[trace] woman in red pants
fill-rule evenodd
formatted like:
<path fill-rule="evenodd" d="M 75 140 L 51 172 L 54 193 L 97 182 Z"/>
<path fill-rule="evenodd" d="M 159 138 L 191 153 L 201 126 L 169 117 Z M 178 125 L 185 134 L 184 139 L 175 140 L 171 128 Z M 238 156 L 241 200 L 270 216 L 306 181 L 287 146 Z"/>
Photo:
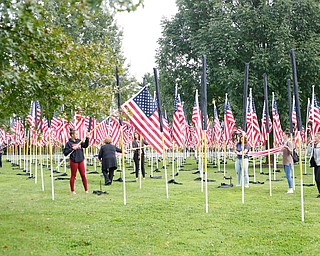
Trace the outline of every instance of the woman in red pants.
<path fill-rule="evenodd" d="M 87 148 L 89 145 L 89 137 L 87 136 L 85 141 L 83 143 L 78 137 L 78 131 L 74 130 L 75 129 L 70 129 L 70 133 L 69 133 L 71 138 L 69 140 L 66 144 L 63 153 L 67 157 L 70 153 L 70 167 L 71 171 L 70 184 L 71 193 L 76 194 L 74 190 L 74 184 L 77 172 L 77 170 L 79 170 L 84 188 L 86 193 L 88 193 L 88 187 L 85 170 L 83 148 Z"/>

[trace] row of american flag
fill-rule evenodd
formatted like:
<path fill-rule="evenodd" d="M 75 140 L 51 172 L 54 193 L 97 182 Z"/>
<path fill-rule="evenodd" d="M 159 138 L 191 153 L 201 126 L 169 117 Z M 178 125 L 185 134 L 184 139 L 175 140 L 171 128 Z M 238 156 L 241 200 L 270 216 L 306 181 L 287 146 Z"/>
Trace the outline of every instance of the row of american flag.
<path fill-rule="evenodd" d="M 156 102 L 151 96 L 147 87 L 144 87 L 134 96 L 122 105 L 122 110 L 129 119 L 121 122 L 118 117 L 110 117 L 105 120 L 98 120 L 93 117 L 84 116 L 80 113 L 76 113 L 73 121 L 69 122 L 63 117 L 53 117 L 50 122 L 42 116 L 41 107 L 38 101 L 31 102 L 30 114 L 26 117 L 30 128 L 26 131 L 21 119 L 17 118 L 12 121 L 10 133 L 0 129 L 0 144 L 23 145 L 29 137 L 32 145 L 46 145 L 50 137 L 54 145 L 59 146 L 63 145 L 68 141 L 70 128 L 78 130 L 80 138 L 85 138 L 87 131 L 92 131 L 90 145 L 101 145 L 107 136 L 111 136 L 113 143 L 117 145 L 120 140 L 120 129 L 122 129 L 124 144 L 130 144 L 133 138 L 133 134 L 136 130 L 144 137 L 157 152 L 162 153 L 163 149 L 170 149 L 173 143 L 177 148 L 189 147 L 196 148 L 201 145 L 204 133 L 208 146 L 219 148 L 224 145 L 233 146 L 232 135 L 236 132 L 240 132 L 236 125 L 231 106 L 226 95 L 224 107 L 224 121 L 220 122 L 216 105 L 214 104 L 212 124 L 207 116 L 207 130 L 202 130 L 201 113 L 198 100 L 198 92 L 196 91 L 192 115 L 192 123 L 188 122 L 184 107 L 177 90 L 174 97 L 174 113 L 171 125 L 166 115 L 162 117 L 163 125 L 163 132 L 160 131 L 160 120 Z M 273 132 L 274 136 L 274 145 L 281 145 L 283 140 L 281 124 L 274 93 L 272 99 L 272 122 L 269 115 L 269 129 L 266 129 L 266 110 L 263 106 L 261 125 L 259 123 L 251 90 L 250 89 L 246 113 L 247 123 L 247 140 L 250 147 L 257 148 L 265 145 L 268 137 L 268 133 Z M 297 144 L 299 139 L 304 143 L 308 142 L 320 128 L 320 110 L 314 93 L 310 104 L 308 101 L 307 126 L 307 133 L 304 128 L 298 133 L 295 105 L 293 100 L 292 119 L 295 140 Z"/>

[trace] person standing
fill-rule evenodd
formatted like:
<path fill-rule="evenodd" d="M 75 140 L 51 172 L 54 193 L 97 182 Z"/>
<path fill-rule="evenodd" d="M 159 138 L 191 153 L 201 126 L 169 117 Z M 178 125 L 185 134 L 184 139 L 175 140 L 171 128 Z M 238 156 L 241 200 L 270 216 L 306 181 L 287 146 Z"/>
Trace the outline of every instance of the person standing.
<path fill-rule="evenodd" d="M 293 184 L 291 176 L 292 169 L 293 163 L 292 153 L 293 151 L 293 145 L 289 138 L 290 138 L 290 133 L 289 131 L 285 131 L 284 133 L 283 131 L 283 135 L 284 143 L 283 141 L 284 147 L 282 151 L 283 155 L 283 164 L 285 173 L 289 188 L 287 192 L 289 194 L 293 193 Z"/>
<path fill-rule="evenodd" d="M 316 165 L 314 168 L 315 181 L 317 186 L 318 192 L 318 194 L 317 198 L 320 198 L 320 132 L 317 132 L 315 135 L 314 147 L 313 151 L 313 155 Z"/>
<path fill-rule="evenodd" d="M 2 156 L 4 153 L 4 145 L 0 145 L 0 168 L 2 168 Z"/>
<path fill-rule="evenodd" d="M 137 180 L 139 176 L 139 161 L 140 163 L 141 171 L 143 179 L 145 179 L 145 175 L 144 158 L 145 160 L 144 153 L 144 145 L 148 145 L 148 143 L 144 140 L 140 138 L 140 134 L 136 132 L 134 134 L 134 138 L 132 142 L 132 148 L 135 149 L 134 152 L 133 158 L 135 165 L 135 175 Z M 141 155 L 141 159 L 140 157 Z"/>
<path fill-rule="evenodd" d="M 75 190 L 74 189 L 74 184 L 77 172 L 78 169 L 79 171 L 86 194 L 87 192 L 88 194 L 88 186 L 86 177 L 84 159 L 84 155 L 83 148 L 87 148 L 89 145 L 89 138 L 88 134 L 84 142 L 80 142 L 82 141 L 78 138 L 78 131 L 74 130 L 75 129 L 70 129 L 70 138 L 68 142 L 67 142 L 63 151 L 63 154 L 67 157 L 70 153 L 70 167 L 71 171 L 70 184 L 71 193 L 76 194 Z"/>
<path fill-rule="evenodd" d="M 244 136 L 245 135 L 240 135 L 237 143 L 234 148 L 234 153 L 235 151 L 237 158 L 236 156 L 235 168 L 237 176 L 237 186 L 241 186 L 242 176 L 242 154 L 244 154 L 244 166 L 243 166 L 245 185 L 246 188 L 249 188 L 249 184 L 248 165 L 248 156 L 249 146 L 248 146 L 246 137 L 243 138 L 244 140 L 244 145 L 242 144 L 242 136 Z"/>
<path fill-rule="evenodd" d="M 112 140 L 111 137 L 107 137 L 104 142 L 105 144 L 101 147 L 98 155 L 98 159 L 103 162 L 102 163 L 102 172 L 104 176 L 105 181 L 105 185 L 111 185 L 113 180 L 114 172 L 117 168 L 117 165 L 116 152 L 122 153 L 122 150 L 114 145 L 111 144 Z"/>

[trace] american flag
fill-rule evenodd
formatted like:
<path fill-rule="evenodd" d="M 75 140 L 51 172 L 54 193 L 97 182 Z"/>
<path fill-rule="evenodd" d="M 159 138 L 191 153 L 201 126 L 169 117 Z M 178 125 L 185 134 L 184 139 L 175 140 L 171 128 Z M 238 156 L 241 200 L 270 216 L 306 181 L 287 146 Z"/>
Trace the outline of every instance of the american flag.
<path fill-rule="evenodd" d="M 184 135 L 184 128 L 183 130 L 184 122 L 184 115 L 182 105 L 179 98 L 178 94 L 176 94 L 174 101 L 174 113 L 173 118 L 172 133 L 172 137 L 173 141 L 175 141 L 176 145 L 181 149 L 184 144 L 185 140 Z"/>
<path fill-rule="evenodd" d="M 192 115 L 192 122 L 194 125 L 195 137 L 195 141 L 198 148 L 201 144 L 202 134 L 202 128 L 200 111 L 198 101 L 198 91 L 196 91 L 196 93 L 194 105 Z"/>
<path fill-rule="evenodd" d="M 122 124 L 123 132 L 124 144 L 126 145 L 131 144 L 129 143 L 133 140 L 134 128 L 131 124 L 131 123 L 127 121 L 123 121 Z"/>
<path fill-rule="evenodd" d="M 182 130 L 184 135 L 185 141 L 186 139 L 188 130 L 189 124 L 185 110 L 184 106 L 184 102 L 182 102 L 183 119 L 182 126 Z M 179 97 L 180 99 L 180 96 Z"/>
<path fill-rule="evenodd" d="M 269 126 L 268 132 L 267 133 L 266 120 L 267 120 L 266 117 L 265 103 L 264 102 L 263 109 L 262 119 L 261 126 L 261 142 L 262 146 L 265 145 L 266 142 L 268 138 L 268 135 L 271 133 L 272 129 L 272 123 L 270 117 L 271 116 L 267 116 L 269 117 L 269 122 L 268 120 Z"/>
<path fill-rule="evenodd" d="M 108 137 L 110 135 L 110 131 L 111 129 L 109 123 L 109 119 L 101 121 L 98 128 L 97 129 L 97 143 L 103 143 L 104 139 Z"/>
<path fill-rule="evenodd" d="M 224 140 L 226 144 L 228 144 L 232 136 L 234 130 L 236 126 L 235 120 L 232 112 L 230 104 L 227 98 L 226 98 L 225 102 L 224 113 Z"/>
<path fill-rule="evenodd" d="M 274 94 L 273 95 L 272 110 L 273 122 L 273 126 L 274 138 L 276 145 L 278 145 L 282 144 L 283 140 L 283 132 L 281 127 L 280 118 L 278 113 L 277 104 Z"/>
<path fill-rule="evenodd" d="M 194 148 L 196 144 L 195 143 L 195 132 L 194 127 L 193 127 L 190 125 L 188 125 L 187 129 L 186 142 L 186 146 L 189 147 Z"/>
<path fill-rule="evenodd" d="M 12 143 L 16 145 L 20 145 L 24 144 L 25 140 L 25 134 L 24 127 L 20 119 L 21 118 L 16 118 L 18 119 L 15 119 L 11 125 L 12 125 L 11 129 L 13 133 L 12 138 Z"/>
<path fill-rule="evenodd" d="M 69 137 L 70 125 L 68 121 L 62 117 L 56 117 L 54 116 L 51 123 L 51 129 L 54 130 L 55 130 L 55 136 L 56 140 L 63 144 L 64 144 L 68 141 Z"/>
<path fill-rule="evenodd" d="M 305 129 L 302 125 L 302 128 L 300 132 L 302 141 L 302 143 L 307 143 L 308 142 L 307 133 L 306 134 Z"/>
<path fill-rule="evenodd" d="M 254 147 L 253 127 L 252 116 L 252 111 L 251 96 L 250 94 L 247 106 L 246 118 L 247 132 L 247 139 L 249 147 Z"/>
<path fill-rule="evenodd" d="M 134 97 L 123 104 L 123 109 L 129 117 L 132 123 L 135 128 L 155 149 L 155 150 L 161 154 L 163 152 L 162 141 L 162 135 L 160 131 L 160 124 L 159 115 L 155 101 L 152 98 L 147 88 L 148 87 L 143 87 Z M 164 148 L 167 149 L 171 147 L 171 140 L 168 128 L 169 127 L 163 126 Z"/>
<path fill-rule="evenodd" d="M 269 154 L 274 154 L 278 153 L 282 151 L 284 147 L 284 145 L 281 145 L 281 146 L 270 148 L 269 150 L 265 150 L 256 152 L 248 152 L 249 156 L 255 157 L 266 156 Z"/>
<path fill-rule="evenodd" d="M 30 125 L 30 126 L 34 128 L 38 128 L 40 123 L 41 117 L 41 108 L 39 102 L 39 101 L 35 100 L 37 101 L 32 101 L 30 109 L 30 112 L 28 116 L 27 117 L 27 121 Z"/>
<path fill-rule="evenodd" d="M 252 109 L 252 117 L 253 129 L 254 145 L 256 148 L 259 144 L 261 139 L 261 133 L 259 124 L 258 119 L 256 112 L 256 110 L 253 97 L 251 97 Z"/>
<path fill-rule="evenodd" d="M 89 123 L 89 118 L 84 116 L 80 113 L 76 113 L 74 118 L 75 118 L 74 124 L 74 128 L 77 132 L 78 130 L 79 138 L 83 139 L 86 136 Z"/>
<path fill-rule="evenodd" d="M 206 141 L 207 145 L 211 145 L 213 140 L 212 129 L 209 117 L 208 116 L 207 114 L 207 130 L 205 131 L 206 135 Z"/>
<path fill-rule="evenodd" d="M 168 129 L 170 134 L 171 139 L 172 137 L 172 127 L 170 123 L 170 120 L 167 114 L 167 113 L 166 109 L 165 112 L 163 120 L 163 125 L 167 127 L 166 129 Z"/>
<path fill-rule="evenodd" d="M 300 139 L 301 141 L 301 136 L 299 131 L 298 130 L 298 125 L 297 121 L 296 110 L 295 98 L 293 95 L 293 102 L 292 115 L 291 119 L 292 117 L 292 122 L 294 134 L 294 138 L 295 146 L 298 146 L 299 144 Z"/>
<path fill-rule="evenodd" d="M 309 112 L 309 116 L 308 123 L 310 123 L 312 125 L 313 129 L 311 129 L 311 137 L 314 138 L 314 134 L 319 131 L 320 131 L 320 109 L 317 102 L 317 101 L 315 94 L 312 100 Z"/>
<path fill-rule="evenodd" d="M 213 129 L 213 140 L 216 145 L 218 145 L 220 142 L 222 132 L 217 110 L 215 103 L 214 105 L 214 112 Z"/>
<path fill-rule="evenodd" d="M 93 117 L 91 117 L 91 123 L 90 125 L 90 120 L 89 118 L 89 123 L 90 127 L 88 127 L 88 132 L 91 132 L 90 141 L 89 139 L 90 145 L 94 145 L 98 144 L 98 128 L 96 128 L 98 124 L 97 120 Z"/>
<path fill-rule="evenodd" d="M 42 146 L 46 145 L 48 141 L 48 134 L 49 130 L 48 125 L 48 120 L 46 118 L 42 118 L 41 123 L 42 135 L 43 133 L 42 140 Z"/>
<path fill-rule="evenodd" d="M 120 127 L 119 118 L 112 117 L 111 120 L 111 134 L 112 142 L 114 145 L 118 145 L 120 138 Z"/>
<path fill-rule="evenodd" d="M 6 138 L 6 134 L 4 130 L 0 129 L 0 146 L 6 143 L 7 143 Z"/>

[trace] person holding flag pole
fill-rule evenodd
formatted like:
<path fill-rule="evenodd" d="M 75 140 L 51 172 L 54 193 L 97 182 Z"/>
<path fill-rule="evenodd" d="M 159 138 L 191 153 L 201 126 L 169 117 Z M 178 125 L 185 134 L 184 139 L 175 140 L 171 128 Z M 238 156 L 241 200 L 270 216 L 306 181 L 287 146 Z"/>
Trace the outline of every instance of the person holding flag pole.
<path fill-rule="evenodd" d="M 88 187 L 85 170 L 84 155 L 84 153 L 83 148 L 87 148 L 89 145 L 89 134 L 91 133 L 88 133 L 84 142 L 81 141 L 78 137 L 78 131 L 74 130 L 75 129 L 70 129 L 70 138 L 68 142 L 67 142 L 63 151 L 64 156 L 70 156 L 70 170 L 71 168 L 70 185 L 71 193 L 76 194 L 75 190 L 74 189 L 74 184 L 77 172 L 77 170 L 79 170 L 84 188 L 86 193 L 88 193 Z"/>
<path fill-rule="evenodd" d="M 102 125 L 111 117 L 109 116 L 106 118 L 96 126 L 88 133 L 86 137 L 89 137 L 90 139 L 91 134 Z M 65 155 L 64 159 L 60 162 L 59 163 L 56 168 L 56 169 L 60 169 L 58 168 L 64 163 L 71 153 L 73 153 L 73 151 L 72 151 L 67 155 Z M 86 139 L 85 137 L 84 139 L 78 142 L 78 146 L 79 145 L 85 141 Z"/>

